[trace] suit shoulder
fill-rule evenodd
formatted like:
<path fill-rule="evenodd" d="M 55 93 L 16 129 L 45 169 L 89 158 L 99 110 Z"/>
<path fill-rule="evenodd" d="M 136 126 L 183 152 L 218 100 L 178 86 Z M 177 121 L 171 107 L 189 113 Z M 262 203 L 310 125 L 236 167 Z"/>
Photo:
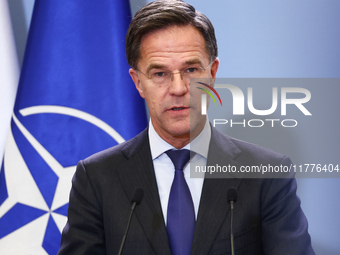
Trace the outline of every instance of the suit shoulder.
<path fill-rule="evenodd" d="M 232 141 L 244 152 L 255 155 L 258 157 L 260 155 L 269 156 L 273 158 L 280 159 L 281 159 L 287 156 L 268 148 L 255 144 L 241 140 L 235 138 L 231 138 Z"/>
<path fill-rule="evenodd" d="M 237 151 L 235 158 L 247 158 L 247 161 L 268 162 L 282 162 L 287 160 L 290 161 L 288 157 L 282 154 L 265 147 L 255 144 L 238 139 L 226 135 L 219 131 L 215 128 L 213 128 L 213 137 L 219 141 L 224 141 L 223 143 L 230 147 L 232 146 L 235 148 L 234 151 Z"/>
<path fill-rule="evenodd" d="M 148 140 L 147 129 L 141 132 L 141 133 L 129 140 L 104 150 L 96 153 L 90 156 L 83 160 L 84 164 L 89 166 L 106 164 L 111 163 L 109 164 L 119 165 L 134 154 L 144 147 L 148 145 Z"/>

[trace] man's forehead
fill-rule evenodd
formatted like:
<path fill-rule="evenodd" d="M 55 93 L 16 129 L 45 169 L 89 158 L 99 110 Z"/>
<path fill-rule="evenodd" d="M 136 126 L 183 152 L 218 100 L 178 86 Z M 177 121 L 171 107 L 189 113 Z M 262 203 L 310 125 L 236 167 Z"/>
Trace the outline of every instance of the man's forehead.
<path fill-rule="evenodd" d="M 146 33 L 142 35 L 141 42 L 142 42 L 145 37 L 147 37 L 158 34 L 160 32 L 165 32 L 170 33 L 174 32 L 175 33 L 179 31 L 180 30 L 184 30 L 193 29 L 199 32 L 194 26 L 190 25 L 179 25 L 175 24 L 173 25 L 169 25 L 164 27 L 152 29 Z"/>
<path fill-rule="evenodd" d="M 198 58 L 193 58 L 191 59 L 186 60 L 188 61 L 183 61 L 181 64 L 181 65 L 186 66 L 194 65 L 195 64 L 203 67 L 204 64 L 202 60 Z M 150 63 L 147 67 L 146 72 L 148 73 L 150 70 L 155 69 L 166 69 L 169 67 L 163 64 L 157 63 Z"/>
<path fill-rule="evenodd" d="M 209 57 L 206 47 L 206 43 L 201 33 L 194 27 L 190 25 L 182 26 L 177 26 L 173 25 L 175 26 L 171 26 L 153 31 L 143 36 L 140 46 L 140 55 L 139 64 L 143 58 L 143 60 L 154 60 L 161 56 L 166 57 L 171 54 L 174 56 L 178 55 L 180 59 L 183 58 L 183 55 L 188 55 L 183 59 L 180 60 L 181 64 L 204 64 L 201 62 L 205 61 L 201 58 Z M 157 63 L 152 64 L 152 67 L 161 67 L 162 63 Z M 189 52 L 195 52 L 193 54 Z"/>

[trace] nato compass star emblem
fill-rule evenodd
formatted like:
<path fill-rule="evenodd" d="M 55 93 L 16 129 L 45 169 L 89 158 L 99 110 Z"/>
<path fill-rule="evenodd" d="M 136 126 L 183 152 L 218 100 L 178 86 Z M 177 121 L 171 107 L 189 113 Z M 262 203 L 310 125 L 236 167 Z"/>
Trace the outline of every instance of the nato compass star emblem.
<path fill-rule="evenodd" d="M 13 124 L 7 142 L 3 163 L 0 174 L 0 250 L 2 255 L 5 250 L 7 254 L 56 254 L 60 245 L 61 232 L 67 221 L 67 213 L 69 194 L 71 187 L 71 180 L 77 166 L 63 167 L 49 152 L 26 128 L 13 113 Z M 25 117 L 30 115 L 51 113 L 71 116 L 85 121 L 104 131 L 118 143 L 125 141 L 114 129 L 101 120 L 90 114 L 72 108 L 57 106 L 36 106 L 19 110 L 20 114 Z"/>

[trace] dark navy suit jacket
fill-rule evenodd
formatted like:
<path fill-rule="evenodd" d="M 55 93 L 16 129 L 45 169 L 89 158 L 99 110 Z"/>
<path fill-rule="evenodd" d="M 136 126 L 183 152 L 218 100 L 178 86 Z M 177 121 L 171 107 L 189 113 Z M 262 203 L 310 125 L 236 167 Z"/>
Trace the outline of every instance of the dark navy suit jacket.
<path fill-rule="evenodd" d="M 171 254 L 157 187 L 150 150 L 147 129 L 140 134 L 126 142 L 96 154 L 78 163 L 71 190 L 67 224 L 63 231 L 59 255 L 94 254 L 117 254 L 123 237 L 131 207 L 130 200 L 136 187 L 144 188 L 143 202 L 136 208 L 122 254 Z M 276 179 L 222 178 L 206 178 L 204 181 L 191 254 L 230 254 L 230 206 L 227 201 L 227 192 L 230 187 L 236 187 L 238 191 L 238 199 L 234 211 L 234 239 L 235 255 L 258 255 L 262 254 L 277 255 L 306 255 L 313 254 L 310 237 L 307 231 L 307 221 L 300 207 L 300 201 L 296 194 L 296 182 L 294 178 Z M 261 147 L 231 138 L 212 128 L 212 133 L 207 165 L 223 165 L 230 164 L 235 166 L 268 164 L 275 165 L 291 165 L 290 159 L 282 155 Z"/>

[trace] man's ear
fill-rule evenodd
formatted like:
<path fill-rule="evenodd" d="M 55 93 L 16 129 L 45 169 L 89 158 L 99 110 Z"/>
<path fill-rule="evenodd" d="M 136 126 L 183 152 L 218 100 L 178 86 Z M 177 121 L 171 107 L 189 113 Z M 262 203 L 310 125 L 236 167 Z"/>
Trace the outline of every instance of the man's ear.
<path fill-rule="evenodd" d="M 216 78 L 217 71 L 219 66 L 219 60 L 217 57 L 213 62 L 211 66 L 210 73 L 211 80 L 210 83 L 211 86 L 214 87 Z"/>
<path fill-rule="evenodd" d="M 130 68 L 129 71 L 129 73 L 132 79 L 135 84 L 136 88 L 137 89 L 139 93 L 142 98 L 145 98 L 143 89 L 141 85 L 141 81 L 138 74 L 136 70 L 132 68 Z"/>
<path fill-rule="evenodd" d="M 217 72 L 219 65 L 219 60 L 217 57 L 213 62 L 211 68 L 211 76 L 215 81 Z"/>

